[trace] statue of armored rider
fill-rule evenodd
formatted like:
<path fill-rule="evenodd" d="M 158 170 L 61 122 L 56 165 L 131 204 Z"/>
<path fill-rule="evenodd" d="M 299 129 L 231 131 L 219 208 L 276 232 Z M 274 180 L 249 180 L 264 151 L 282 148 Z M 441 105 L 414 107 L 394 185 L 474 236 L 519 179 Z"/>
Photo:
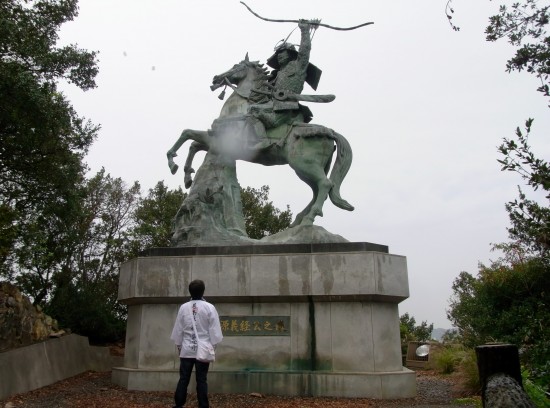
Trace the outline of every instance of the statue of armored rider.
<path fill-rule="evenodd" d="M 271 146 L 273 142 L 267 138 L 266 130 L 273 129 L 285 124 L 304 123 L 311 122 L 312 114 L 309 108 L 298 103 L 298 100 L 309 100 L 313 102 L 326 102 L 330 100 L 321 100 L 324 96 L 319 96 L 319 100 L 314 96 L 300 97 L 305 81 L 315 90 L 319 82 L 322 71 L 309 62 L 313 34 L 318 27 L 320 20 L 300 20 L 298 26 L 301 32 L 301 40 L 298 50 L 285 40 L 275 48 L 275 52 L 267 61 L 267 65 L 274 69 L 267 84 L 273 96 L 268 102 L 252 105 L 249 109 L 248 122 L 253 128 L 257 139 L 255 144 L 249 147 L 254 152 Z"/>

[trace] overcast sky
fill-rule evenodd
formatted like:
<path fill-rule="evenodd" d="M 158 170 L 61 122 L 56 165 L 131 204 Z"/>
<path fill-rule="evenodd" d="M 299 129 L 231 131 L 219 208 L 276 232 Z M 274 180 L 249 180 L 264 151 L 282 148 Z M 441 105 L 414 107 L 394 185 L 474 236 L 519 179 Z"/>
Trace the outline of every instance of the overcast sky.
<path fill-rule="evenodd" d="M 363 1 L 285 0 L 273 1 L 247 0 L 247 4 L 261 16 L 279 19 L 319 18 L 326 24 L 346 27 L 374 20 L 374 25 L 347 32 L 319 28 L 313 40 L 311 61 L 324 71 L 316 94 L 336 94 L 336 100 L 329 104 L 309 104 L 314 114 L 313 122 L 330 127 L 345 136 L 353 147 L 354 161 L 341 189 L 342 197 L 355 206 L 355 212 L 345 212 L 326 201 L 323 216 L 315 223 L 352 241 L 386 244 L 392 253 L 407 256 L 411 298 L 400 304 L 400 313 L 409 312 L 418 322 L 425 320 L 445 329 L 451 326 L 445 315 L 453 281 L 462 270 L 476 274 L 478 262 L 487 263 L 499 255 L 491 252 L 491 244 L 506 241 L 508 221 L 504 203 L 515 198 L 519 177 L 499 169 L 497 146 L 530 116 L 535 118 L 531 143 L 539 157 L 549 157 L 550 142 L 546 136 L 550 127 L 546 100 L 536 92 L 537 80 L 525 73 L 505 73 L 505 64 L 513 50 L 504 42 L 487 44 L 483 33 L 489 18 L 503 1 L 454 0 L 455 21 L 461 28 L 460 33 L 452 30 L 445 15 L 446 0 L 374 0 Z M 277 42 L 287 36 L 297 25 L 260 21 L 236 0 L 80 0 L 80 16 L 62 28 L 61 41 L 99 52 L 98 88 L 84 93 L 70 85 L 62 88 L 80 114 L 103 127 L 86 160 L 94 173 L 103 166 L 113 176 L 129 182 L 139 181 L 144 193 L 162 179 L 171 189 L 183 184 L 183 173 L 170 175 L 165 154 L 184 128 L 206 130 L 218 115 L 223 103 L 209 88 L 212 78 L 243 59 L 247 51 L 251 59 L 266 62 Z M 241 186 L 271 186 L 271 198 L 276 206 L 284 209 L 288 204 L 295 215 L 311 200 L 311 191 L 287 166 L 267 167 L 239 162 L 237 169 Z M 182 146 L 178 159 L 181 168 L 189 146 Z M 299 30 L 295 30 L 289 41 L 299 43 Z M 197 155 L 195 169 L 203 158 Z M 306 86 L 303 93 L 315 93 Z"/>

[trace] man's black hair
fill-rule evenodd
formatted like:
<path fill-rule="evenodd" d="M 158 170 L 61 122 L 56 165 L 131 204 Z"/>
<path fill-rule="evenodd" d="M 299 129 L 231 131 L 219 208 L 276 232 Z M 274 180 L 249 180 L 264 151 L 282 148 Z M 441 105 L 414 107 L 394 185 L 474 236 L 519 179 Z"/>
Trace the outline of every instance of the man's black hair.
<path fill-rule="evenodd" d="M 193 300 L 198 300 L 202 299 L 203 296 L 205 291 L 205 285 L 203 281 L 201 280 L 193 280 L 189 285 L 189 293 L 190 293 Z"/>

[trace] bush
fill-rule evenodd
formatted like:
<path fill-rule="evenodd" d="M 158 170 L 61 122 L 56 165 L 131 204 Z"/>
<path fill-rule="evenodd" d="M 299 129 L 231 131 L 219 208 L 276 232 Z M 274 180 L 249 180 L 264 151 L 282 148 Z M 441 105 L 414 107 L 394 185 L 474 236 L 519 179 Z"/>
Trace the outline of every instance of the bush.
<path fill-rule="evenodd" d="M 524 388 L 529 397 L 534 404 L 538 408 L 550 408 L 550 399 L 546 395 L 543 390 L 531 381 L 528 378 L 523 381 Z"/>
<path fill-rule="evenodd" d="M 522 370 L 522 377 L 523 385 L 524 389 L 530 398 L 537 408 L 550 408 L 550 399 L 546 395 L 544 389 L 535 382 L 530 379 L 529 372 L 526 370 Z M 544 385 L 548 386 L 548 382 Z"/>
<path fill-rule="evenodd" d="M 481 386 L 479 377 L 479 373 L 477 363 L 477 359 L 476 354 L 474 349 L 465 349 L 464 352 L 463 357 L 460 362 L 458 367 L 458 371 L 462 378 L 462 385 L 465 391 L 469 394 L 479 394 L 481 391 Z"/>
<path fill-rule="evenodd" d="M 116 278 L 106 278 L 102 281 L 85 283 L 71 283 L 66 286 L 57 288 L 51 300 L 45 308 L 48 313 L 57 319 L 61 327 L 68 328 L 73 332 L 88 337 L 91 344 L 102 344 L 114 342 L 124 339 L 126 324 L 126 308 L 118 303 L 116 299 Z"/>
<path fill-rule="evenodd" d="M 463 359 L 464 351 L 463 347 L 458 345 L 447 345 L 436 348 L 433 348 L 430 356 L 430 360 L 429 366 L 434 369 L 440 373 L 445 374 L 449 374 L 453 373 L 462 359 Z"/>
<path fill-rule="evenodd" d="M 430 356 L 429 367 L 442 374 L 452 374 L 455 378 L 455 392 L 459 395 L 465 396 L 479 395 L 481 390 L 475 350 L 470 348 L 466 348 L 460 344 L 447 344 L 437 347 L 433 347 Z"/>

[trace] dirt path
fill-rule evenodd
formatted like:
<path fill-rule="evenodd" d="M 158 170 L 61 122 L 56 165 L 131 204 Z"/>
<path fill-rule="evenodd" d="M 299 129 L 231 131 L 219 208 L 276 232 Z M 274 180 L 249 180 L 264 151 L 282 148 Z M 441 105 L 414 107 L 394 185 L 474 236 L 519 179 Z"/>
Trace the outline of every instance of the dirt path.
<path fill-rule="evenodd" d="M 87 372 L 82 374 L 37 390 L 15 396 L 0 402 L 0 408 L 111 408 L 165 408 L 173 406 L 172 392 L 153 392 L 129 391 L 111 383 L 110 372 Z M 457 396 L 454 390 L 452 378 L 435 375 L 431 372 L 417 372 L 417 397 L 413 399 L 395 400 L 354 399 L 297 397 L 282 397 L 270 396 L 260 397 L 240 394 L 236 395 L 218 394 L 209 395 L 212 408 L 315 408 L 319 407 L 338 408 L 365 407 L 425 407 L 441 407 L 450 406 Z M 195 395 L 191 395 L 187 407 L 197 407 Z M 466 408 L 475 406 L 461 404 L 460 407 Z"/>

